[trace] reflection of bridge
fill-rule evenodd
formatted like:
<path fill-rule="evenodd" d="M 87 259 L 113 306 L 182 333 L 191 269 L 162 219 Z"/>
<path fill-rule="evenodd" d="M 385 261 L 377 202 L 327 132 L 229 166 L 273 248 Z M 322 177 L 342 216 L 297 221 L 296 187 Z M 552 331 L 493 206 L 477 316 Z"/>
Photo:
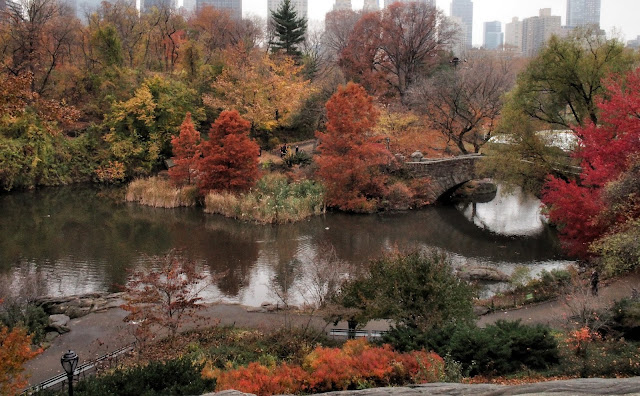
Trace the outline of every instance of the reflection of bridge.
<path fill-rule="evenodd" d="M 476 176 L 476 164 L 483 157 L 479 154 L 471 154 L 454 157 L 433 159 L 425 158 L 418 162 L 406 162 L 405 167 L 413 177 L 430 178 L 429 189 L 430 200 L 434 202 L 446 193 L 451 191 L 462 184 L 475 178 Z"/>

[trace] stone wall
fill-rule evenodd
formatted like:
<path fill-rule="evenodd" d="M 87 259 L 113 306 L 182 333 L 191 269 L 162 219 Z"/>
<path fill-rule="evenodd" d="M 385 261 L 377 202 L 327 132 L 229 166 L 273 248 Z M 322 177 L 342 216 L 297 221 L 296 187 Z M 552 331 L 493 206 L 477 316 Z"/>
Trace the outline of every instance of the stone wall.
<path fill-rule="evenodd" d="M 405 163 L 405 168 L 411 176 L 418 178 L 426 178 L 430 179 L 429 188 L 430 194 L 429 199 L 434 202 L 447 191 L 468 181 L 476 178 L 476 164 L 483 157 L 474 154 L 474 155 L 461 156 L 436 160 L 426 159 L 419 161 Z"/>

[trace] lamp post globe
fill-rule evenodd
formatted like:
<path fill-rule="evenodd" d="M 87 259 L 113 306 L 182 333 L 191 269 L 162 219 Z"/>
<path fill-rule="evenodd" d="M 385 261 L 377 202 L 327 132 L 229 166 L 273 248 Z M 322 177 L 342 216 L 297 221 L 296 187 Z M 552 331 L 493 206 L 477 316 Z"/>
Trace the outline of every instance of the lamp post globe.
<path fill-rule="evenodd" d="M 73 376 L 79 359 L 77 354 L 70 350 L 61 357 L 61 364 L 68 377 L 69 389 L 69 396 L 73 396 Z"/>

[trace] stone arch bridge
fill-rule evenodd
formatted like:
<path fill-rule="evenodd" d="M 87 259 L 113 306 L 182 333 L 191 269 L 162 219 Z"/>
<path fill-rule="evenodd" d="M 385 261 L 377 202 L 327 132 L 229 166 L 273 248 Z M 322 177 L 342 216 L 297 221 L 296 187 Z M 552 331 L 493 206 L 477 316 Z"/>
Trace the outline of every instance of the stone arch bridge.
<path fill-rule="evenodd" d="M 405 162 L 405 168 L 412 177 L 426 178 L 430 179 L 429 188 L 429 198 L 431 202 L 435 202 L 440 198 L 453 191 L 461 185 L 476 178 L 476 165 L 481 159 L 483 155 L 477 154 L 470 154 L 454 157 L 433 159 L 427 158 L 423 158 L 419 161 L 415 161 Z"/>

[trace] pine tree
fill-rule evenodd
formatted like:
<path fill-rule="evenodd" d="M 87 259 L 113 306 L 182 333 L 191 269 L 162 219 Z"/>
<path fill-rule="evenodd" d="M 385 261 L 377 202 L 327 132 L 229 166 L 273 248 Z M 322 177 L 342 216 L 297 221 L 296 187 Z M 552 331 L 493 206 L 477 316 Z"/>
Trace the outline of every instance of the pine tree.
<path fill-rule="evenodd" d="M 270 43 L 276 51 L 284 50 L 287 55 L 299 57 L 302 52 L 296 47 L 304 41 L 307 28 L 307 19 L 304 17 L 298 17 L 297 13 L 294 8 L 290 0 L 283 0 L 276 11 L 272 11 L 271 18 L 275 35 L 274 40 Z"/>

